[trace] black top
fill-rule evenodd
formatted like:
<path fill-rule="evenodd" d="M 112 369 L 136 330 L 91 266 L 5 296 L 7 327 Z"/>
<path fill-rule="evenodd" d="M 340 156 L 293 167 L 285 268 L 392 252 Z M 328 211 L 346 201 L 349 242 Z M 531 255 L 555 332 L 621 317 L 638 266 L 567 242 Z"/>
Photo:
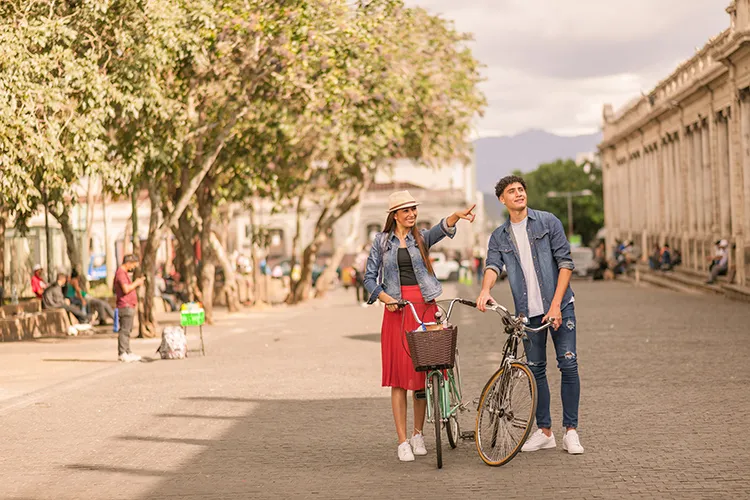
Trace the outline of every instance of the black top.
<path fill-rule="evenodd" d="M 398 248 L 398 262 L 401 286 L 405 286 L 418 285 L 418 284 L 409 253 L 407 248 Z"/>

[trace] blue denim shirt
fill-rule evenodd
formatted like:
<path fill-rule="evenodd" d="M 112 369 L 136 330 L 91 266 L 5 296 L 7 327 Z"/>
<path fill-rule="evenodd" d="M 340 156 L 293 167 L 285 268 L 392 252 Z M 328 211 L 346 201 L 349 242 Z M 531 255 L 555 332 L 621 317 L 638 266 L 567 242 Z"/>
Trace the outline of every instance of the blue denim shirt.
<path fill-rule="evenodd" d="M 545 312 L 549 310 L 558 284 L 559 269 L 575 269 L 570 253 L 570 247 L 561 222 L 556 216 L 547 212 L 528 209 L 527 231 L 535 269 L 540 288 Z M 519 252 L 510 227 L 509 219 L 504 224 L 496 229 L 490 237 L 487 256 L 486 269 L 493 269 L 499 276 L 504 264 L 507 273 L 513 295 L 516 314 L 528 315 L 528 302 L 527 287 L 520 259 Z M 568 286 L 561 304 L 561 309 L 568 305 L 574 296 L 572 289 Z"/>
<path fill-rule="evenodd" d="M 401 286 L 397 255 L 400 244 L 398 237 L 392 232 L 387 235 L 379 231 L 374 239 L 367 262 L 364 278 L 364 286 L 369 296 L 368 304 L 374 303 L 383 290 L 395 300 L 401 299 Z M 406 244 L 424 301 L 428 302 L 437 298 L 442 292 L 442 286 L 436 277 L 428 271 L 414 238 L 410 232 L 406 237 Z M 439 224 L 428 230 L 424 229 L 420 231 L 427 247 L 431 247 L 447 236 L 453 238 L 456 232 L 456 227 L 448 227 L 445 218 Z"/>

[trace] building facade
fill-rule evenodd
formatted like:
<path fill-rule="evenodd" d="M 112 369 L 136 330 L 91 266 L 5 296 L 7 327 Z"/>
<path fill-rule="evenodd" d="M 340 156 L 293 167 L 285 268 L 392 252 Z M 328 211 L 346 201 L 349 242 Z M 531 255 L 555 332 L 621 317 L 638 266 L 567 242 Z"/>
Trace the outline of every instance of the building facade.
<path fill-rule="evenodd" d="M 708 41 L 706 45 L 649 93 L 635 99 L 616 112 L 607 104 L 603 111 L 603 140 L 599 147 L 603 172 L 607 248 L 610 252 L 616 239 L 633 239 L 647 254 L 655 244 L 668 243 L 682 252 L 684 268 L 706 272 L 715 241 L 724 238 L 731 242 L 730 266 L 736 285 L 750 285 L 750 0 L 735 0 L 726 10 L 729 15 L 730 27 Z"/>
<path fill-rule="evenodd" d="M 486 248 L 488 234 L 485 227 L 483 197 L 476 190 L 474 162 L 447 164 L 435 169 L 416 165 L 407 161 L 397 161 L 392 169 L 378 172 L 372 186 L 363 194 L 360 204 L 342 217 L 335 225 L 329 239 L 318 254 L 319 261 L 324 262 L 336 248 L 343 245 L 347 254 L 354 254 L 373 239 L 376 232 L 382 230 L 387 214 L 388 196 L 394 191 L 407 189 L 420 202 L 418 225 L 426 227 L 439 223 L 440 219 L 460 209 L 464 209 L 475 203 L 477 218 L 473 224 L 461 224 L 456 237 L 451 240 L 444 240 L 435 251 L 445 250 L 450 256 L 459 251 L 464 255 Z M 262 202 L 256 207 L 259 224 L 270 230 L 271 244 L 269 251 L 269 262 L 282 261 L 291 255 L 294 236 L 296 232 L 296 215 L 293 207 L 281 211 L 273 210 L 271 203 Z M 251 247 L 249 212 L 239 209 L 230 223 L 230 236 L 227 251 L 249 255 Z M 310 202 L 306 208 L 297 255 L 313 237 L 315 222 L 321 209 Z"/>

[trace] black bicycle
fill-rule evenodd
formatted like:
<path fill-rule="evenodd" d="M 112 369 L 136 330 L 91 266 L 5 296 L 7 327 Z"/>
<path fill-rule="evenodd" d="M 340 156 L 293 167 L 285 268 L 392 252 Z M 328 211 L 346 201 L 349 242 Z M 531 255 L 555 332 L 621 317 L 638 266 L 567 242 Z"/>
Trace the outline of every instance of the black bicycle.
<path fill-rule="evenodd" d="M 528 327 L 528 319 L 523 316 L 514 316 L 504 307 L 498 304 L 487 304 L 487 310 L 492 310 L 500 315 L 508 338 L 505 343 L 499 369 L 488 379 L 478 401 L 478 411 L 475 432 L 475 440 L 478 453 L 486 464 L 492 466 L 502 466 L 514 458 L 528 438 L 534 423 L 537 403 L 537 388 L 534 376 L 524 359 L 518 357 L 519 345 L 528 333 L 540 332 L 552 326 L 551 320 L 538 328 Z M 464 304 L 476 307 L 476 303 L 463 301 Z"/>

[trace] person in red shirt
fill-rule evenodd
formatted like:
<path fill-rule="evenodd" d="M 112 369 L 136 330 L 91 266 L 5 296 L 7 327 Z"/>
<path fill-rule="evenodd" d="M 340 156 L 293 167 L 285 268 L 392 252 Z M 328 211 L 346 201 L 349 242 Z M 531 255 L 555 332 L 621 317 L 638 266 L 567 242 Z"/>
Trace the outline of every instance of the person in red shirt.
<path fill-rule="evenodd" d="M 137 288 L 144 284 L 145 278 L 141 277 L 132 282 L 129 274 L 137 268 L 139 264 L 139 258 L 132 254 L 128 254 L 123 259 L 123 264 L 117 269 L 114 280 L 113 287 L 113 291 L 116 297 L 116 307 L 118 312 L 119 320 L 118 352 L 119 360 L 125 362 L 140 361 L 140 356 L 132 353 L 130 349 L 130 334 L 132 329 L 137 306 Z"/>
<path fill-rule="evenodd" d="M 41 265 L 37 264 L 33 268 L 33 274 L 31 280 L 31 284 L 32 290 L 36 297 L 40 299 L 42 298 L 44 291 L 47 287 L 47 283 L 43 280 L 42 273 L 43 269 Z"/>

